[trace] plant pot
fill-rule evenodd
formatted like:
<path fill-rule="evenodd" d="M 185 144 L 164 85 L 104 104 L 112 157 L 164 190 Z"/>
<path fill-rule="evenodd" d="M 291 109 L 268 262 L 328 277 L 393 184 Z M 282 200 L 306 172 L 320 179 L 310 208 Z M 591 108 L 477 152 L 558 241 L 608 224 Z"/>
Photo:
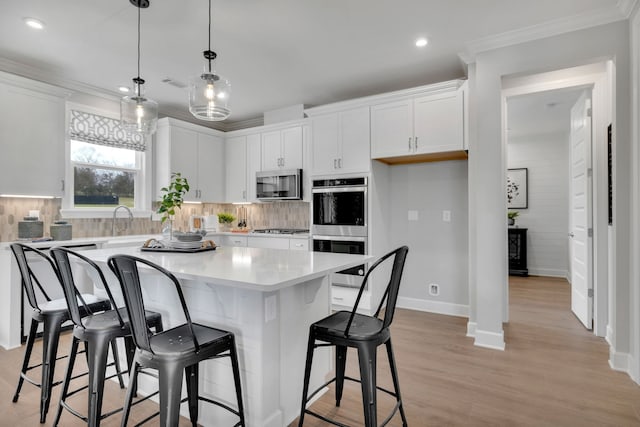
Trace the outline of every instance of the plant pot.
<path fill-rule="evenodd" d="M 509 218 L 508 219 L 508 225 L 511 226 L 515 225 L 515 219 Z"/>

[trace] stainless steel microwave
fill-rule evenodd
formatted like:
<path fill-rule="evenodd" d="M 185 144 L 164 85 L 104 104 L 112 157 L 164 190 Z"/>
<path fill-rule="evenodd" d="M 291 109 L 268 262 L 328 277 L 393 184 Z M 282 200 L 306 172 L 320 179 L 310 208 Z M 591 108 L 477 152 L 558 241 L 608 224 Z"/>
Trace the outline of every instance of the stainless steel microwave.
<path fill-rule="evenodd" d="M 290 170 L 262 171 L 256 173 L 256 193 L 259 200 L 269 201 L 278 200 L 298 200 L 302 199 L 302 169 L 294 169 Z"/>

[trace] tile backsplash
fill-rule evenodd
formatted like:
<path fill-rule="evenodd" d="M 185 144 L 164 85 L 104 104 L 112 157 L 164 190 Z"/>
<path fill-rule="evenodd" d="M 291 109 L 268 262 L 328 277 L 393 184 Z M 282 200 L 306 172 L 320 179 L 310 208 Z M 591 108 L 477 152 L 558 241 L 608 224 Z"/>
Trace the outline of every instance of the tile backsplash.
<path fill-rule="evenodd" d="M 308 229 L 310 222 L 310 204 L 306 202 L 287 202 L 261 203 L 247 205 L 219 204 L 206 203 L 202 204 L 184 204 L 174 221 L 174 229 L 187 231 L 189 224 L 190 215 L 212 215 L 223 212 L 231 213 L 238 218 L 242 208 L 246 210 L 247 227 L 251 229 L 266 228 L 291 228 Z M 18 223 L 33 210 L 39 211 L 41 220 L 44 226 L 44 235 L 49 236 L 50 225 L 55 221 L 63 219 L 60 214 L 61 204 L 61 199 L 0 198 L 0 242 L 13 241 L 18 240 Z M 72 226 L 72 238 L 97 237 L 111 236 L 113 223 L 111 218 L 101 218 L 99 219 L 66 219 Z M 135 218 L 130 225 L 124 212 L 119 212 L 115 225 L 116 235 L 132 235 L 157 234 L 161 233 L 161 221 L 153 221 L 149 218 Z M 232 225 L 237 227 L 237 220 Z"/>

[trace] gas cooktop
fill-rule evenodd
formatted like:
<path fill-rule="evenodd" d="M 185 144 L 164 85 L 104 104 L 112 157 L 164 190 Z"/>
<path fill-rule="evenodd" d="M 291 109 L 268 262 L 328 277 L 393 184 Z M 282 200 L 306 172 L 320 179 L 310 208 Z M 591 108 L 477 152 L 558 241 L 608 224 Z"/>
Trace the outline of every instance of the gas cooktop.
<path fill-rule="evenodd" d="M 294 234 L 307 233 L 310 231 L 307 229 L 299 229 L 277 228 L 269 228 L 267 229 L 256 229 L 251 232 L 255 233 L 276 234 Z"/>

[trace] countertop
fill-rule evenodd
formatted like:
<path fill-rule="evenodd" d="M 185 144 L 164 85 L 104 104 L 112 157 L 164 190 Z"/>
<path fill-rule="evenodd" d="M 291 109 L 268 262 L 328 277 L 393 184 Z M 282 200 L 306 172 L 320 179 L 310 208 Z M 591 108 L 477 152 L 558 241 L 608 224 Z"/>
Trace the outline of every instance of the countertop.
<path fill-rule="evenodd" d="M 84 251 L 84 255 L 99 263 L 105 263 L 110 256 L 117 254 L 126 254 L 141 257 L 161 266 L 175 274 L 178 278 L 266 292 L 282 289 L 338 271 L 365 263 L 372 260 L 373 256 L 275 249 L 270 249 L 243 247 L 219 247 L 213 251 L 194 253 L 171 253 L 143 252 L 137 247 L 121 247 Z"/>

